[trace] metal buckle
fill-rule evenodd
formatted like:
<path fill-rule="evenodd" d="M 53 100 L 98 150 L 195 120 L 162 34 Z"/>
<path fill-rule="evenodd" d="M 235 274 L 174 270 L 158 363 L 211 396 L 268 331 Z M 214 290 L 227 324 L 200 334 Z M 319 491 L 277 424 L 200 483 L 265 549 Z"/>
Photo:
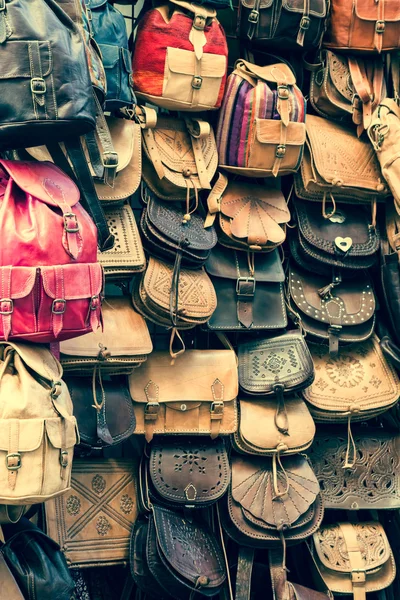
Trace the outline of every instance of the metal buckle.
<path fill-rule="evenodd" d="M 206 21 L 206 17 L 202 15 L 198 15 L 196 14 L 193 20 L 193 28 L 197 30 L 203 31 L 205 29 Z"/>
<path fill-rule="evenodd" d="M 259 12 L 256 10 L 252 10 L 249 15 L 248 17 L 248 21 L 253 24 L 257 24 L 259 20 Z"/>
<path fill-rule="evenodd" d="M 53 300 L 52 307 L 52 314 L 59 315 L 64 314 L 66 309 L 66 300 L 64 299 L 57 298 Z M 63 308 L 60 308 L 56 305 L 61 304 Z"/>
<path fill-rule="evenodd" d="M 210 411 L 211 415 L 211 419 L 222 419 L 224 408 L 224 402 L 222 401 L 215 401 L 211 403 Z"/>
<path fill-rule="evenodd" d="M 282 158 L 285 156 L 286 152 L 286 146 L 281 144 L 277 146 L 275 156 L 276 154 L 276 158 Z"/>
<path fill-rule="evenodd" d="M 308 30 L 310 26 L 310 18 L 307 16 L 303 16 L 300 22 L 300 29 L 304 30 Z"/>
<path fill-rule="evenodd" d="M 161 405 L 157 402 L 148 402 L 145 407 L 144 413 L 145 421 L 153 420 L 157 420 L 159 412 L 160 406 Z"/>
<path fill-rule="evenodd" d="M 69 213 L 64 213 L 63 217 L 64 219 L 64 230 L 68 233 L 77 233 L 80 229 L 76 214 L 71 212 Z M 68 221 L 69 219 L 74 220 L 74 223 L 71 227 Z"/>
<path fill-rule="evenodd" d="M 9 471 L 15 471 L 21 468 L 21 456 L 19 452 L 15 452 L 17 453 L 11 453 L 7 454 L 6 459 L 6 466 Z M 9 459 L 12 458 L 17 458 L 17 462 L 14 466 L 14 464 L 9 464 Z"/>
<path fill-rule="evenodd" d="M 100 305 L 100 297 L 99 295 L 95 295 L 91 297 L 90 302 L 90 310 L 94 311 L 98 309 Z"/>
<path fill-rule="evenodd" d="M 0 315 L 9 315 L 13 313 L 13 300 L 10 298 L 2 298 L 4 299 L 0 299 Z M 3 303 L 6 303 L 7 307 L 3 307 Z"/>
<path fill-rule="evenodd" d="M 60 464 L 62 468 L 66 468 L 67 467 L 69 462 L 68 457 L 68 451 L 66 450 L 64 450 L 60 452 Z"/>
<path fill-rule="evenodd" d="M 191 85 L 193 89 L 200 89 L 202 85 L 202 82 L 203 80 L 201 76 L 194 76 L 192 80 L 192 84 Z"/>
<path fill-rule="evenodd" d="M 40 77 L 33 77 L 30 82 L 30 86 L 31 90 L 32 93 L 38 95 L 44 95 L 46 92 L 46 83 L 44 79 Z M 38 86 L 36 89 L 36 85 Z"/>
<path fill-rule="evenodd" d="M 375 28 L 376 33 L 381 34 L 383 34 L 385 30 L 386 26 L 385 21 L 381 20 L 377 20 L 379 21 L 376 21 Z"/>
<path fill-rule="evenodd" d="M 118 158 L 118 153 L 109 151 L 111 152 L 105 152 L 103 155 L 103 166 L 107 168 L 117 168 L 119 163 Z"/>
<path fill-rule="evenodd" d="M 241 296 L 246 296 L 250 297 L 254 295 L 256 287 L 255 277 L 240 277 L 237 279 L 236 286 L 236 293 Z M 248 283 L 252 283 L 252 291 L 244 294 L 240 292 L 240 282 L 243 282 L 241 281 Z"/>
<path fill-rule="evenodd" d="M 282 84 L 280 86 L 279 84 L 277 88 L 278 94 L 278 98 L 286 100 L 289 98 L 289 90 L 287 86 L 288 85 Z"/>

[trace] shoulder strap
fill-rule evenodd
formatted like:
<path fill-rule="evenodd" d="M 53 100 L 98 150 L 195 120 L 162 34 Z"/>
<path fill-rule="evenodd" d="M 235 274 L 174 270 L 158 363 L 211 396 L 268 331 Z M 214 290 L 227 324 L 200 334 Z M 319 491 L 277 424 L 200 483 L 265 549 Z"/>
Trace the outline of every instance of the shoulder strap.
<path fill-rule="evenodd" d="M 255 552 L 254 548 L 240 546 L 238 554 L 238 562 L 236 580 L 236 587 L 235 600 L 250 600 L 251 596 L 251 585 L 253 565 Z"/>
<path fill-rule="evenodd" d="M 284 552 L 282 547 L 269 550 L 269 563 L 272 587 L 273 591 L 273 600 L 295 600 L 292 587 L 288 585 L 287 576 L 287 571 L 284 562 Z"/>
<path fill-rule="evenodd" d="M 372 66 L 372 70 L 367 68 L 364 61 L 354 57 L 349 57 L 348 60 L 349 69 L 352 81 L 357 94 L 362 103 L 362 122 L 357 115 L 357 109 L 353 102 L 353 120 L 358 126 L 358 135 L 361 135 L 362 131 L 370 126 L 372 118 L 373 112 L 381 99 L 382 88 L 384 79 L 384 70 L 383 63 L 378 59 L 373 62 Z"/>
<path fill-rule="evenodd" d="M 348 554 L 351 570 L 351 575 L 353 590 L 353 596 L 354 600 L 366 600 L 366 582 L 365 563 L 361 553 L 355 529 L 351 523 L 340 523 L 339 527 L 343 536 Z"/>
<path fill-rule="evenodd" d="M 21 591 L 5 560 L 4 556 L 0 551 L 0 598 L 7 600 L 24 600 L 24 596 L 23 596 Z"/>

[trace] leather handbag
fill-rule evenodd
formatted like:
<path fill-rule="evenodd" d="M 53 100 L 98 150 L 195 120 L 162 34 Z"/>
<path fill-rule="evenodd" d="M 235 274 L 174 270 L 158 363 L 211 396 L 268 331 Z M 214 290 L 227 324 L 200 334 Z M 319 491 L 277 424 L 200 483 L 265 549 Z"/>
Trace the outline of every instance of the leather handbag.
<path fill-rule="evenodd" d="M 351 5 L 345 0 L 331 0 L 331 13 L 323 43 L 325 47 L 338 50 L 364 53 L 388 51 L 400 49 L 400 41 L 398 31 L 400 16 L 400 7 L 396 0 L 381 0 L 377 3 L 373 0 L 355 0 Z"/>
<path fill-rule="evenodd" d="M 137 463 L 129 459 L 92 459 L 88 461 L 75 459 L 73 471 L 71 492 L 45 504 L 45 518 L 47 534 L 61 546 L 69 568 L 100 567 L 127 564 L 129 559 L 129 543 L 131 530 L 138 514 L 137 497 Z"/>
<path fill-rule="evenodd" d="M 375 313 L 376 303 L 371 281 L 366 271 L 359 274 L 348 280 L 341 280 L 341 276 L 337 273 L 330 277 L 317 275 L 303 270 L 291 263 L 289 270 L 288 285 L 289 301 L 291 316 L 296 324 L 301 325 L 306 333 L 318 340 L 326 340 L 329 344 L 329 353 L 333 356 L 338 353 L 340 342 L 354 342 L 366 340 L 372 335 L 375 323 Z"/>
<path fill-rule="evenodd" d="M 393 554 L 383 527 L 378 521 L 355 523 L 344 522 L 325 525 L 313 536 L 313 555 L 325 583 L 332 592 L 351 596 L 356 600 L 366 600 L 366 593 L 384 589 L 392 583 L 396 574 L 396 567 Z"/>
<path fill-rule="evenodd" d="M 228 181 L 227 177 L 220 172 L 218 181 L 214 186 L 207 199 L 208 211 L 205 227 L 209 228 L 217 218 L 218 228 L 218 240 L 222 246 L 239 250 L 262 251 L 269 252 L 285 241 L 286 231 L 286 224 L 290 219 L 290 215 L 285 198 L 280 188 L 274 181 L 268 187 L 255 184 L 233 181 Z"/>
<path fill-rule="evenodd" d="M 306 458 L 300 455 L 282 458 L 282 468 L 274 472 L 271 459 L 264 457 L 248 456 L 244 457 L 232 456 L 232 483 L 225 500 L 221 503 L 223 527 L 228 536 L 241 546 L 259 548 L 275 548 L 300 542 L 317 531 L 323 519 L 323 506 L 318 482 Z"/>
<path fill-rule="evenodd" d="M 2 240 L 0 302 L 0 339 L 10 339 L 37 342 L 51 342 L 81 335 L 97 329 L 101 322 L 101 295 L 103 284 L 102 268 L 97 262 L 97 240 L 96 229 L 90 218 L 79 202 L 80 196 L 76 185 L 55 166 L 49 163 L 34 163 L 0 160 L 0 231 Z"/>
<path fill-rule="evenodd" d="M 239 17 L 238 28 L 242 38 L 247 38 L 252 42 L 279 49 L 286 48 L 297 50 L 319 47 L 325 29 L 330 0 L 312 0 L 308 3 L 304 3 L 298 0 L 241 0 L 239 4 Z"/>
<path fill-rule="evenodd" d="M 120 375 L 124 374 L 128 375 L 135 368 L 145 361 L 148 355 L 152 350 L 152 343 L 146 322 L 133 308 L 129 297 L 108 297 L 104 305 L 103 315 L 104 319 L 104 331 L 89 334 L 73 341 L 64 342 L 60 343 L 61 363 L 65 372 L 72 373 L 81 376 L 93 376 L 93 370 L 97 371 L 100 379 L 102 374 Z"/>
<path fill-rule="evenodd" d="M 349 510 L 365 510 L 398 509 L 400 505 L 400 478 L 399 474 L 400 460 L 400 436 L 387 432 L 382 429 L 362 428 L 352 431 L 356 450 L 355 461 L 352 468 L 345 468 L 346 462 L 347 438 L 339 431 L 326 430 L 319 429 L 318 433 L 308 451 L 316 476 L 320 483 L 325 508 Z"/>
<path fill-rule="evenodd" d="M 332 122 L 319 116 L 307 115 L 307 140 L 300 172 L 295 175 L 295 190 L 298 197 L 305 200 L 311 200 L 325 203 L 327 197 L 331 198 L 334 213 L 335 199 L 351 203 L 368 202 L 383 200 L 389 195 L 389 189 L 382 175 L 378 161 L 374 154 L 374 150 L 368 140 L 358 139 L 355 131 L 347 125 Z"/>
<path fill-rule="evenodd" d="M 138 520 L 132 531 L 131 544 L 131 572 L 137 587 L 145 593 L 155 593 L 157 598 L 173 598 L 177 600 L 188 600 L 197 594 L 203 597 L 213 597 L 219 594 L 226 578 L 226 572 L 223 552 L 218 543 L 215 534 L 202 522 L 185 516 L 183 511 L 173 510 L 153 504 L 147 521 Z"/>
<path fill-rule="evenodd" d="M 196 112 L 217 109 L 221 106 L 225 86 L 228 61 L 228 49 L 224 31 L 216 17 L 216 9 L 210 6 L 191 3 L 181 0 L 172 4 L 165 4 L 148 11 L 140 22 L 137 33 L 133 58 L 133 69 L 135 74 L 134 87 L 138 99 L 171 110 L 194 111 Z M 150 60 L 148 47 L 152 48 Z"/>
<path fill-rule="evenodd" d="M 92 377 L 70 376 L 65 378 L 73 404 L 74 417 L 76 417 L 80 436 L 80 446 L 84 449 L 98 449 L 119 444 L 128 439 L 134 433 L 136 422 L 126 377 L 115 377 L 108 379 L 103 379 L 100 387 Z"/>
<path fill-rule="evenodd" d="M 217 297 L 217 307 L 207 324 L 209 329 L 228 331 L 271 330 L 285 328 L 287 324 L 283 290 L 284 274 L 278 250 L 263 254 L 248 253 L 227 249 L 216 245 L 206 263 L 206 269 L 211 278 Z M 268 312 L 264 309 L 268 305 Z"/>
<path fill-rule="evenodd" d="M 157 503 L 172 508 L 198 509 L 207 507 L 218 501 L 226 492 L 230 482 L 230 466 L 226 446 L 223 438 L 212 439 L 187 436 L 176 439 L 173 435 L 156 437 L 152 443 L 148 463 L 149 485 L 150 498 Z"/>
<path fill-rule="evenodd" d="M 46 600 L 50 597 L 62 600 L 70 600 L 74 590 L 75 586 L 62 552 L 59 546 L 34 524 L 26 518 L 22 518 L 17 524 L 2 526 L 5 542 L 0 544 L 0 553 L 16 581 L 21 592 L 21 597 L 27 600 Z M 1 596 L 6 600 L 18 600 L 18 596 L 7 595 Z"/>
<path fill-rule="evenodd" d="M 180 358 L 173 362 L 168 352 L 157 351 L 152 353 L 149 358 L 136 373 L 129 376 L 129 382 L 136 420 L 135 434 L 145 434 L 146 440 L 150 442 L 154 434 L 164 434 L 209 435 L 213 438 L 233 433 L 237 428 L 237 409 L 236 402 L 238 387 L 236 356 L 232 350 L 187 350 Z"/>
<path fill-rule="evenodd" d="M 67 491 L 70 487 L 73 449 L 79 438 L 71 400 L 68 390 L 62 379 L 62 369 L 59 363 L 45 346 L 17 344 L 2 342 L 0 346 L 1 383 L 0 394 L 0 503 L 10 505 L 26 505 L 43 502 Z"/>
<path fill-rule="evenodd" d="M 320 207 L 314 203 L 300 200 L 296 198 L 293 203 L 296 227 L 290 230 L 289 240 L 292 255 L 295 261 L 302 267 L 306 269 L 312 267 L 312 271 L 324 275 L 329 275 L 332 269 L 342 269 L 343 278 L 351 278 L 353 269 L 365 269 L 374 266 L 377 262 L 380 243 L 380 237 L 374 207 L 371 214 L 369 207 L 337 203 L 333 215 L 323 214 Z"/>
<path fill-rule="evenodd" d="M 230 172 L 250 177 L 268 177 L 293 173 L 299 169 L 302 158 L 305 139 L 305 101 L 300 90 L 296 85 L 296 79 L 290 67 L 284 63 L 277 63 L 262 67 L 241 59 L 236 62 L 234 72 L 229 76 L 216 133 L 220 167 Z"/>
<path fill-rule="evenodd" d="M 386 313 L 391 325 L 392 331 L 397 341 L 400 342 L 400 304 L 399 300 L 400 294 L 400 279 L 399 258 L 400 246 L 399 242 L 400 226 L 400 218 L 394 207 L 389 204 L 386 208 L 386 237 L 381 239 L 381 282 Z"/>

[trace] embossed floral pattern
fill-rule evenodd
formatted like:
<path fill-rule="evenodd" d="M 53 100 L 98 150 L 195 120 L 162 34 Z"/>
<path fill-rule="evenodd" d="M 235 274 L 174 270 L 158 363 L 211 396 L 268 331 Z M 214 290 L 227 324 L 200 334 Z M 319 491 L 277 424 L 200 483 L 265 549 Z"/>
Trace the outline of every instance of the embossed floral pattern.
<path fill-rule="evenodd" d="M 337 385 L 342 388 L 352 388 L 357 386 L 364 378 L 364 368 L 358 359 L 344 355 L 334 359 L 333 358 L 329 359 L 326 365 L 326 372 L 330 379 Z"/>
<path fill-rule="evenodd" d="M 132 511 L 134 506 L 134 502 L 132 498 L 127 494 L 123 494 L 120 500 L 120 505 L 121 511 L 125 514 L 130 514 Z"/>
<path fill-rule="evenodd" d="M 108 533 L 112 527 L 112 526 L 108 520 L 105 516 L 101 516 L 97 519 L 95 527 L 96 526 L 97 531 L 100 536 L 104 536 L 108 534 Z"/>
<path fill-rule="evenodd" d="M 77 496 L 72 494 L 68 498 L 66 502 L 66 509 L 69 515 L 73 516 L 77 516 L 80 512 L 81 508 L 81 504 L 80 500 Z"/>
<path fill-rule="evenodd" d="M 92 482 L 92 489 L 99 495 L 103 493 L 106 487 L 106 480 L 100 475 L 98 474 L 93 477 Z"/>

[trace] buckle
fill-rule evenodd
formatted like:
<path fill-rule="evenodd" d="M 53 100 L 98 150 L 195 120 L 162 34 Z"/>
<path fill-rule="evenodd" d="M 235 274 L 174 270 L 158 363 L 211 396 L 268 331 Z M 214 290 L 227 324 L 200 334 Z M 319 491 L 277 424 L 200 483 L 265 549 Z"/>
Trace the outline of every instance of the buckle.
<path fill-rule="evenodd" d="M 278 98 L 285 100 L 289 99 L 289 90 L 287 85 L 283 84 L 279 85 L 278 85 L 277 89 L 278 93 Z"/>
<path fill-rule="evenodd" d="M 255 291 L 256 287 L 256 283 L 254 277 L 240 277 L 237 279 L 236 286 L 236 293 L 241 296 L 248 297 L 254 296 Z M 243 292 L 241 289 L 242 288 L 241 283 L 250 284 L 252 285 L 251 289 Z"/>
<path fill-rule="evenodd" d="M 376 33 L 381 34 L 383 34 L 385 30 L 386 26 L 385 21 L 381 20 L 377 20 L 379 21 L 376 21 L 375 28 Z"/>
<path fill-rule="evenodd" d="M 248 17 L 248 21 L 253 24 L 257 24 L 259 20 L 259 12 L 256 10 L 252 10 L 249 15 Z"/>
<path fill-rule="evenodd" d="M 9 471 L 15 471 L 21 468 L 21 456 L 19 452 L 15 452 L 17 453 L 11 453 L 7 454 L 6 459 L 6 466 Z M 14 460 L 9 460 L 12 459 Z"/>
<path fill-rule="evenodd" d="M 160 406 L 161 405 L 157 402 L 148 402 L 145 407 L 144 413 L 145 421 L 153 421 L 157 420 L 159 412 Z"/>
<path fill-rule="evenodd" d="M 222 401 L 215 401 L 211 403 L 210 412 L 212 421 L 213 420 L 221 420 L 223 415 L 224 407 L 224 402 Z"/>
<path fill-rule="evenodd" d="M 13 300 L 10 298 L 2 298 L 4 299 L 0 299 L 0 315 L 9 315 L 13 313 Z"/>
<path fill-rule="evenodd" d="M 59 315 L 64 314 L 66 309 L 66 300 L 64 299 L 57 298 L 53 300 L 52 307 L 52 314 Z"/>
<path fill-rule="evenodd" d="M 46 92 L 46 83 L 44 79 L 40 77 L 33 77 L 30 82 L 31 91 L 33 94 L 40 95 L 44 95 Z"/>
<path fill-rule="evenodd" d="M 99 295 L 95 295 L 91 297 L 90 302 L 90 310 L 94 311 L 98 309 L 101 303 L 100 301 L 100 297 Z"/>
<path fill-rule="evenodd" d="M 196 14 L 193 20 L 193 28 L 197 30 L 203 31 L 205 28 L 206 22 L 206 18 L 205 16 Z"/>
<path fill-rule="evenodd" d="M 308 30 L 310 26 L 310 18 L 307 16 L 303 16 L 300 22 L 300 29 L 304 30 Z"/>
<path fill-rule="evenodd" d="M 103 166 L 106 168 L 117 168 L 119 163 L 118 158 L 118 153 L 110 151 L 111 152 L 105 152 L 103 155 Z"/>
<path fill-rule="evenodd" d="M 68 233 L 77 233 L 80 229 L 76 214 L 71 212 L 69 213 L 64 213 L 63 217 L 64 221 L 64 230 Z M 69 221 L 73 221 L 72 223 Z"/>
<path fill-rule="evenodd" d="M 68 457 L 68 451 L 66 450 L 64 450 L 60 452 L 60 459 L 59 457 L 61 467 L 64 468 L 66 468 L 67 467 L 69 462 Z"/>
<path fill-rule="evenodd" d="M 192 84 L 191 85 L 193 89 L 200 89 L 202 85 L 202 82 L 203 80 L 201 76 L 194 76 L 192 80 Z"/>
<path fill-rule="evenodd" d="M 281 144 L 277 146 L 275 156 L 276 154 L 276 158 L 282 158 L 285 156 L 286 152 L 286 146 Z"/>

